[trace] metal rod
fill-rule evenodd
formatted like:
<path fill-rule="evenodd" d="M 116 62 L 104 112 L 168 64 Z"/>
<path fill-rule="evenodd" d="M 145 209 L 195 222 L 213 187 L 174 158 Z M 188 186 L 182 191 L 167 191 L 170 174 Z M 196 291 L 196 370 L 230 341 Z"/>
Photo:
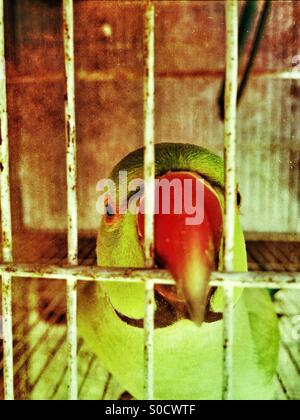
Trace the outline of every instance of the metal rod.
<path fill-rule="evenodd" d="M 77 193 L 77 175 L 76 152 L 76 130 L 75 107 L 75 71 L 74 48 L 74 19 L 73 0 L 63 0 L 64 43 L 66 80 L 65 112 L 66 124 L 66 139 L 67 143 L 66 148 L 67 182 L 68 222 L 68 261 L 70 265 L 78 265 L 78 216 Z M 69 400 L 78 400 L 77 367 L 77 281 L 75 277 L 67 277 L 67 313 L 68 327 L 67 334 L 69 383 Z"/>
<path fill-rule="evenodd" d="M 1 123 L 0 156 L 0 175 L 1 213 L 2 235 L 2 250 L 4 262 L 12 262 L 13 258 L 12 235 L 11 208 L 10 188 L 9 165 L 9 149 L 8 126 L 7 103 L 6 76 L 5 45 L 4 10 L 4 0 L 0 0 L 0 5 L 0 96 L 0 113 Z M 6 400 L 14 400 L 13 362 L 13 342 L 12 319 L 12 300 L 11 275 L 6 273 L 2 275 L 2 307 L 3 327 L 4 369 L 4 396 Z"/>
<path fill-rule="evenodd" d="M 210 285 L 213 287 L 220 287 L 229 286 L 241 288 L 249 288 L 253 289 L 258 288 L 281 289 L 299 289 L 300 281 L 300 272 L 262 272 L 257 271 L 253 272 L 237 273 L 238 272 L 230 273 L 213 273 Z"/>
<path fill-rule="evenodd" d="M 250 78 L 251 73 L 255 64 L 256 58 L 259 51 L 260 47 L 266 28 L 268 19 L 270 15 L 272 8 L 272 0 L 266 0 L 258 22 L 252 48 L 249 54 L 249 58 L 247 63 L 240 83 L 238 89 L 237 102 L 239 103 L 242 97 Z"/>
<path fill-rule="evenodd" d="M 112 282 L 125 283 L 134 283 L 143 284 L 148 280 L 152 280 L 155 284 L 168 285 L 174 285 L 176 284 L 170 273 L 166 270 L 154 269 L 103 268 L 95 266 L 66 266 L 31 264 L 11 264 L 0 264 L 0 275 L 8 274 L 16 278 L 33 279 L 65 280 L 70 276 L 82 281 Z M 225 287 L 226 285 L 234 287 L 257 288 L 269 288 L 300 289 L 300 272 L 268 272 L 252 271 L 250 272 L 214 272 L 211 276 L 210 285 L 214 287 Z"/>
<path fill-rule="evenodd" d="M 233 354 L 234 332 L 234 288 L 227 284 L 224 288 L 224 298 L 223 321 L 224 325 L 223 332 L 223 400 L 232 400 L 232 390 L 233 386 L 232 383 L 233 361 Z"/>
<path fill-rule="evenodd" d="M 153 256 L 154 240 L 154 222 L 155 200 L 155 8 L 152 0 L 147 0 L 146 8 L 144 18 L 144 145 L 145 149 L 144 154 L 144 169 L 145 213 L 145 237 L 144 241 L 145 263 L 145 267 L 151 269 L 154 264 Z M 148 279 L 145 283 L 145 305 L 144 328 L 144 394 L 145 400 L 153 400 L 154 396 L 154 301 L 154 283 Z"/>
<path fill-rule="evenodd" d="M 68 363 L 68 368 L 69 382 L 68 386 L 69 394 L 69 400 L 78 400 L 78 382 L 77 359 L 77 281 L 75 277 L 68 277 L 67 280 L 67 341 Z"/>
<path fill-rule="evenodd" d="M 65 106 L 66 128 L 66 139 L 67 143 L 66 148 L 67 180 L 68 216 L 68 259 L 70 264 L 77 265 L 78 255 L 78 216 L 77 193 L 77 178 L 76 133 L 75 106 L 75 73 L 74 50 L 74 34 L 73 11 L 73 0 L 63 0 L 64 31 L 65 64 L 66 76 L 66 87 Z"/>
<path fill-rule="evenodd" d="M 225 271 L 232 272 L 234 269 L 234 244 L 235 228 L 236 206 L 236 135 L 238 76 L 238 65 L 239 61 L 238 50 L 238 0 L 226 0 L 226 76 L 225 99 L 225 135 L 224 144 L 225 166 L 225 209 L 224 232 L 224 265 Z M 228 400 L 232 400 L 232 382 L 233 360 L 233 325 L 234 295 L 232 286 L 226 286 L 224 289 L 224 351 L 223 360 L 224 364 L 223 385 L 223 399 Z"/>
<path fill-rule="evenodd" d="M 11 279 L 10 275 L 2 274 L 2 317 L 3 347 L 4 355 L 3 353 L 4 377 L 4 396 L 5 400 L 14 400 L 14 387 L 13 344 L 13 337 L 12 314 L 12 300 Z"/>
<path fill-rule="evenodd" d="M 146 269 L 114 268 L 102 268 L 95 266 L 64 266 L 35 264 L 0 264 L 0 275 L 3 273 L 9 273 L 15 277 L 19 277 L 41 279 L 45 278 L 51 280 L 59 279 L 60 280 L 64 280 L 68 277 L 72 276 L 77 278 L 77 280 L 88 281 L 113 282 L 128 283 L 137 283 L 142 284 L 147 280 L 153 280 L 160 279 L 159 284 L 170 285 L 174 285 L 175 283 L 171 276 L 167 271 L 154 269 L 150 270 Z"/>
<path fill-rule="evenodd" d="M 225 250 L 224 259 L 225 271 L 234 271 L 234 243 L 235 229 L 236 207 L 236 188 L 237 184 L 236 177 L 236 145 L 237 113 L 237 97 L 238 75 L 238 4 L 237 0 L 226 0 L 226 22 L 227 28 L 226 63 L 226 76 L 225 121 L 225 134 L 224 145 L 225 167 L 225 210 L 224 233 Z"/>
<path fill-rule="evenodd" d="M 145 360 L 144 383 L 144 390 L 145 400 L 154 400 L 154 323 L 155 301 L 154 286 L 154 282 L 150 280 L 146 280 L 145 285 L 145 309 L 144 330 Z"/>
<path fill-rule="evenodd" d="M 145 13 L 144 26 L 144 61 L 145 65 L 144 70 L 145 73 L 144 78 L 144 144 L 145 148 L 144 159 L 144 179 L 145 201 L 145 238 L 144 242 L 145 258 L 145 266 L 150 269 L 153 265 L 154 224 L 155 198 L 155 108 L 155 79 L 154 75 L 155 55 L 154 29 L 155 25 L 155 11 L 154 4 L 148 0 Z"/>

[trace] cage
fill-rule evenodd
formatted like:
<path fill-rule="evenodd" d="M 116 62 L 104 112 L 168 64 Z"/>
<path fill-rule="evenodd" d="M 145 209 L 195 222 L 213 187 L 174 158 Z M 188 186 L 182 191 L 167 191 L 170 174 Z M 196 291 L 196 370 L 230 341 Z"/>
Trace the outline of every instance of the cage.
<path fill-rule="evenodd" d="M 145 190 L 152 196 L 154 177 L 154 142 L 167 141 L 200 144 L 222 155 L 224 145 L 224 127 L 219 115 L 217 99 L 227 63 L 227 101 L 225 125 L 225 139 L 228 177 L 226 198 L 229 210 L 233 202 L 235 187 L 234 175 L 237 171 L 242 199 L 242 222 L 246 233 L 249 267 L 249 273 L 231 273 L 233 231 L 232 212 L 226 214 L 226 272 L 212 274 L 211 285 L 224 287 L 224 399 L 231 399 L 233 287 L 281 289 L 275 294 L 274 303 L 280 322 L 281 344 L 275 399 L 300 399 L 300 318 L 299 185 L 300 163 L 298 120 L 300 110 L 299 95 L 300 34 L 297 22 L 300 16 L 300 3 L 296 1 L 274 1 L 246 92 L 236 113 L 238 53 L 238 11 L 245 2 L 232 0 L 223 1 L 65 0 L 0 0 L 0 44 L 1 66 L 0 94 L 1 118 L 1 208 L 2 237 L 1 290 L 2 307 L 0 329 L 0 399 L 116 399 L 125 391 L 77 335 L 76 320 L 77 283 L 84 281 L 135 281 L 144 283 L 147 304 L 145 308 L 145 399 L 153 399 L 154 385 L 153 372 L 154 284 L 174 284 L 169 273 L 154 270 L 150 251 L 153 240 L 153 204 L 150 199 L 145 205 L 152 211 L 146 219 L 146 270 L 102 269 L 96 266 L 96 232 L 100 219 L 95 209 L 97 181 L 106 176 L 123 155 L 145 144 Z M 262 11 L 265 1 L 258 1 L 258 9 Z"/>

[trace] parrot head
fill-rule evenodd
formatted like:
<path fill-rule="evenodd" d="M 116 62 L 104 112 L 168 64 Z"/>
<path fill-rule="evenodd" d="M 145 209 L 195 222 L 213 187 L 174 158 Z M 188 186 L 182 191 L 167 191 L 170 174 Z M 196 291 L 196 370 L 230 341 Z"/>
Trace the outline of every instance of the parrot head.
<path fill-rule="evenodd" d="M 155 227 L 155 239 L 153 255 L 156 266 L 170 271 L 176 282 L 176 286 L 155 285 L 157 325 L 164 326 L 184 317 L 200 325 L 204 322 L 213 322 L 222 319 L 222 290 L 210 288 L 209 281 L 212 271 L 222 270 L 222 246 L 224 203 L 224 165 L 221 158 L 207 150 L 193 145 L 182 144 L 163 143 L 156 145 Z M 110 187 L 104 189 L 103 193 L 105 210 L 99 232 L 97 252 L 99 265 L 138 268 L 144 266 L 144 193 L 142 181 L 143 175 L 143 149 L 139 149 L 126 157 L 112 171 Z M 114 309 L 126 320 L 142 320 L 144 315 L 144 285 L 106 283 L 102 286 L 107 294 Z M 236 269 L 245 271 L 246 255 L 243 236 L 239 223 L 238 212 L 239 196 L 237 192 L 236 235 L 237 248 L 241 258 L 237 258 Z M 236 300 L 242 291 L 236 290 Z"/>

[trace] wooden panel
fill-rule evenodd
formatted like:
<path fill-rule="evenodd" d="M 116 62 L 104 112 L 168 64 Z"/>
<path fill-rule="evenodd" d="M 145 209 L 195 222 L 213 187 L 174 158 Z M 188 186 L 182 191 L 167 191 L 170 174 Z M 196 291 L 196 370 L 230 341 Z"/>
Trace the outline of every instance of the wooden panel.
<path fill-rule="evenodd" d="M 64 154 L 65 138 L 63 100 L 64 86 L 61 5 L 59 1 L 15 0 L 7 3 L 8 31 L 7 35 L 10 129 L 15 231 L 24 225 L 31 228 L 64 229 L 66 225 L 65 159 Z M 95 1 L 75 1 L 77 99 L 80 229 L 96 229 L 100 220 L 95 209 L 97 197 L 95 189 L 98 179 L 108 175 L 113 165 L 126 153 L 142 145 L 143 131 L 142 108 L 142 51 L 142 20 L 143 2 Z M 162 1 L 157 4 L 156 58 L 157 68 L 157 141 L 189 142 L 204 145 L 222 154 L 223 126 L 218 117 L 217 98 L 224 66 L 224 1 Z M 239 153 L 240 185 L 243 196 L 243 225 L 249 231 L 300 232 L 299 187 L 300 161 L 298 120 L 299 116 L 299 82 L 255 79 L 250 84 L 239 113 Z M 258 75 L 265 70 L 292 69 L 292 58 L 300 52 L 300 38 L 297 20 L 300 16 L 300 4 L 296 1 L 276 1 L 254 72 Z"/>

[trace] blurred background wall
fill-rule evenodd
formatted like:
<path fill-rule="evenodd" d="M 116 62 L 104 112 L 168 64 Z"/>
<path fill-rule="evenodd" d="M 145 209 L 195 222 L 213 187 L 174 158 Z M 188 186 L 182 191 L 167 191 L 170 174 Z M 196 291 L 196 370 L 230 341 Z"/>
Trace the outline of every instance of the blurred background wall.
<path fill-rule="evenodd" d="M 25 228 L 55 230 L 66 229 L 65 135 L 64 112 L 64 72 L 61 5 L 61 0 L 10 0 L 6 3 L 8 91 L 14 231 Z M 143 1 L 108 1 L 76 0 L 75 5 L 76 70 L 76 92 L 79 180 L 79 227 L 85 231 L 98 228 L 99 218 L 95 208 L 97 198 L 96 185 L 98 180 L 107 176 L 115 163 L 125 154 L 143 144 Z M 300 81 L 282 78 L 281 70 L 292 72 L 298 62 L 297 57 L 300 52 L 300 35 L 299 31 L 300 1 L 273 1 L 273 9 L 252 78 L 239 110 L 238 144 L 239 185 L 243 198 L 242 216 L 244 228 L 249 232 L 263 232 L 300 233 Z M 157 1 L 156 32 L 156 141 L 189 142 L 208 147 L 222 155 L 223 126 L 218 113 L 217 100 L 223 75 L 225 42 L 224 1 Z"/>

